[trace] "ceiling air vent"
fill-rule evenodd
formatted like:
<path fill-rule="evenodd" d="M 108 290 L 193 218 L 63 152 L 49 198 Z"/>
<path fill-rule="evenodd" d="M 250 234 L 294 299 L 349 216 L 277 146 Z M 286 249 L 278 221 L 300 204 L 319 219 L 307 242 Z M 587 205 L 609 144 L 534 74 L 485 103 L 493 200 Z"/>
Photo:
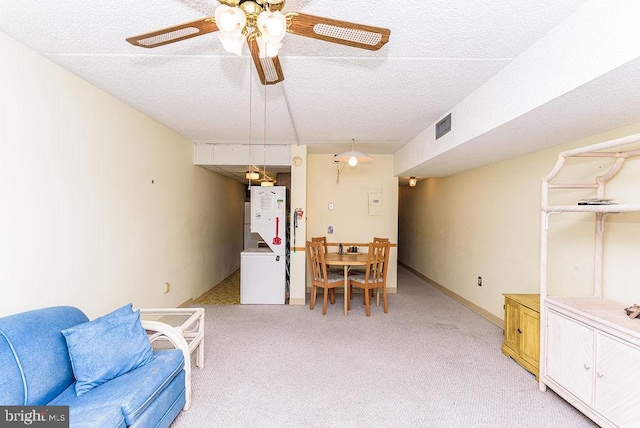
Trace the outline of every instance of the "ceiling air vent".
<path fill-rule="evenodd" d="M 447 133 L 451 130 L 451 113 L 436 123 L 436 134 L 435 138 L 437 139 L 441 137 Z"/>

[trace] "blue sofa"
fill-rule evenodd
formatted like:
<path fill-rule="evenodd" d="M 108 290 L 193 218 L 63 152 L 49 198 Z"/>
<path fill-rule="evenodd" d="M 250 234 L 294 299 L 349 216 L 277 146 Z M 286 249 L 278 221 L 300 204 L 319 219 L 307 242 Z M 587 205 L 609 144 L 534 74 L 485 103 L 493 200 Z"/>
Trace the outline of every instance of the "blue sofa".
<path fill-rule="evenodd" d="M 0 365 L 2 372 L 0 379 L 0 405 L 35 406 L 69 406 L 70 427 L 98 428 L 103 427 L 169 427 L 185 404 L 185 382 L 184 355 L 182 351 L 175 349 L 152 350 L 150 346 L 141 365 L 96 385 L 89 382 L 88 390 L 81 390 L 76 374 L 81 365 L 92 359 L 72 350 L 71 334 L 85 326 L 91 325 L 86 315 L 78 309 L 70 306 L 60 306 L 34 310 L 0 318 Z M 119 355 L 132 346 L 127 338 L 97 351 L 98 359 L 112 351 Z M 136 320 L 139 327 L 139 313 L 132 312 L 129 304 L 127 317 Z M 90 339 L 78 342 L 84 348 L 91 343 Z M 144 339 L 149 342 L 140 325 Z M 147 346 L 140 337 L 141 346 Z"/>

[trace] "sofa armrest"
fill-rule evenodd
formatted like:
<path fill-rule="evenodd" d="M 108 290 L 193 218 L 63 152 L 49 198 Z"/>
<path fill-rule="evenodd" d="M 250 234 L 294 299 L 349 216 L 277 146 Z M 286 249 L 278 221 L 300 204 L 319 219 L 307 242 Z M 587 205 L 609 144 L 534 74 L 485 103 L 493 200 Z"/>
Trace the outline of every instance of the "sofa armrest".
<path fill-rule="evenodd" d="M 165 323 L 157 321 L 141 320 L 142 325 L 149 335 L 149 339 L 152 344 L 156 340 L 167 340 L 177 349 L 182 351 L 184 358 L 185 382 L 185 397 L 186 401 L 183 410 L 188 410 L 191 405 L 191 393 L 192 389 L 191 382 L 191 364 L 189 347 L 187 341 L 177 329 Z"/>

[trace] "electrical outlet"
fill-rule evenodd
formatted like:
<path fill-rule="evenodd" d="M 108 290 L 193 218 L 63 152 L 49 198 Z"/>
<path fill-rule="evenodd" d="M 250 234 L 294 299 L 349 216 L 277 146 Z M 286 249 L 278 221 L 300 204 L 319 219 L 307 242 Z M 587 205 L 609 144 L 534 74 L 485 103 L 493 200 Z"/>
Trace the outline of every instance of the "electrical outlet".
<path fill-rule="evenodd" d="M 482 277 L 480 276 L 478 276 L 478 286 L 482 286 Z"/>
<path fill-rule="evenodd" d="M 170 289 L 170 283 L 166 282 L 165 281 L 163 288 L 163 294 L 165 294 L 169 293 Z"/>

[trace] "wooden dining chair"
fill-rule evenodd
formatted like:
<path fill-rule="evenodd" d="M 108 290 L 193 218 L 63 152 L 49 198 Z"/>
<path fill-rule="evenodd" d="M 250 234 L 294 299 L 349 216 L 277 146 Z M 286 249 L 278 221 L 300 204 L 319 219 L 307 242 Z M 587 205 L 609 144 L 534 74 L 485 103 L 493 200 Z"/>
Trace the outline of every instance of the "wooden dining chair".
<path fill-rule="evenodd" d="M 325 236 L 321 237 L 312 237 L 311 240 L 313 242 L 319 242 L 323 244 L 325 256 L 328 252 L 327 240 Z M 343 275 L 343 269 L 338 267 L 333 267 L 327 266 L 327 273 L 335 273 L 339 275 Z M 335 292 L 335 288 L 330 288 L 330 303 L 335 305 L 335 298 L 336 294 Z"/>
<path fill-rule="evenodd" d="M 390 243 L 389 238 L 377 237 L 373 237 L 373 242 L 376 243 L 380 242 L 383 243 Z M 364 268 L 362 267 L 355 267 L 354 270 L 361 271 L 364 273 Z M 376 295 L 377 297 L 376 305 L 379 306 L 379 293 Z M 352 298 L 354 294 L 350 293 L 350 298 Z M 351 287 L 349 287 L 350 291 L 351 293 Z"/>
<path fill-rule="evenodd" d="M 322 315 L 326 315 L 328 295 L 328 291 L 331 290 L 335 293 L 335 288 L 344 284 L 344 278 L 336 273 L 327 271 L 327 267 L 325 259 L 324 243 L 317 241 L 307 241 L 306 248 L 311 274 L 311 287 L 310 310 L 314 309 L 317 291 L 317 287 L 324 288 L 323 305 Z"/>
<path fill-rule="evenodd" d="M 362 288 L 364 296 L 364 303 L 366 307 L 366 315 L 370 317 L 370 290 L 376 289 L 378 294 L 378 306 L 379 304 L 379 293 L 382 289 L 383 301 L 383 307 L 384 313 L 388 312 L 386 285 L 390 244 L 388 240 L 385 242 L 374 242 L 369 244 L 368 249 L 368 258 L 365 272 L 357 274 L 349 279 L 350 288 L 355 287 Z"/>

